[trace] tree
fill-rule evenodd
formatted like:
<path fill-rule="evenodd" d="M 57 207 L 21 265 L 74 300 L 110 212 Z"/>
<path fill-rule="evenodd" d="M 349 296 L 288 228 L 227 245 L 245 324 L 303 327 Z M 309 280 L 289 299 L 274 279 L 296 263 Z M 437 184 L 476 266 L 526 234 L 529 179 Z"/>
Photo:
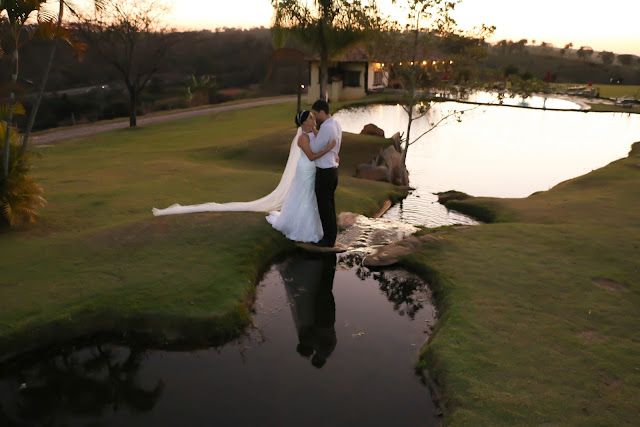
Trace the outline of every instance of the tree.
<path fill-rule="evenodd" d="M 623 54 L 617 56 L 618 61 L 623 65 L 627 66 L 631 65 L 633 57 L 632 55 L 627 54 Z"/>
<path fill-rule="evenodd" d="M 11 51 L 11 75 L 9 104 L 1 106 L 0 117 L 2 121 L 0 128 L 0 145 L 2 149 L 0 155 L 0 220 L 5 221 L 12 227 L 25 223 L 34 222 L 36 214 L 36 208 L 44 206 L 46 202 L 41 196 L 43 190 L 29 175 L 31 164 L 30 156 L 26 151 L 26 145 L 18 147 L 19 135 L 13 121 L 15 115 L 25 114 L 24 108 L 16 99 L 16 93 L 19 68 L 19 49 L 34 38 L 47 39 L 63 38 L 69 41 L 67 30 L 59 25 L 55 25 L 53 18 L 41 10 L 43 0 L 28 0 L 4 1 L 0 2 L 1 9 L 9 24 L 9 36 L 6 45 Z M 0 55 L 5 53 L 0 48 Z"/>
<path fill-rule="evenodd" d="M 11 51 L 11 75 L 9 108 L 3 119 L 6 123 L 6 128 L 4 136 L 4 144 L 1 157 L 1 178 L 6 178 L 9 174 L 9 155 L 10 135 L 13 126 L 14 110 L 16 106 L 16 92 L 19 69 L 19 56 L 20 48 L 30 41 L 36 38 L 49 40 L 60 38 L 70 41 L 67 30 L 60 25 L 56 25 L 52 16 L 43 12 L 41 8 L 45 0 L 1 0 L 0 9 L 6 16 L 9 23 L 9 34 L 8 47 Z M 72 43 L 77 53 L 81 53 L 83 46 Z M 21 151 L 22 155 L 26 148 L 25 146 Z M 4 53 L 0 49 L 0 54 Z"/>
<path fill-rule="evenodd" d="M 170 10 L 168 4 L 161 0 L 105 0 L 102 7 L 95 10 L 92 16 L 83 15 L 79 25 L 79 30 L 89 43 L 91 51 L 99 55 L 113 66 L 121 78 L 129 94 L 129 110 L 130 126 L 134 128 L 137 124 L 136 110 L 140 94 L 160 68 L 170 45 L 169 31 L 161 24 L 160 18 Z"/>
<path fill-rule="evenodd" d="M 581 46 L 577 52 L 578 57 L 586 61 L 587 59 L 593 55 L 593 50 L 591 47 L 585 46 Z"/>
<path fill-rule="evenodd" d="M 22 140 L 21 153 L 25 153 L 28 145 L 28 141 L 31 133 L 48 78 L 54 59 L 59 38 L 62 38 L 71 44 L 74 49 L 80 56 L 84 51 L 84 44 L 72 42 L 66 35 L 67 31 L 63 24 L 63 15 L 66 7 L 75 13 L 64 0 L 60 0 L 57 21 L 54 25 L 52 18 L 50 22 L 54 31 L 58 36 L 51 41 L 51 46 L 46 66 L 43 71 L 43 75 L 40 81 L 35 101 L 33 105 L 30 113 Z M 102 0 L 94 0 L 95 8 L 100 8 L 102 4 Z"/>
<path fill-rule="evenodd" d="M 460 120 L 464 111 L 455 110 L 435 119 L 430 113 L 435 103 L 434 90 L 445 93 L 464 92 L 474 87 L 476 81 L 473 66 L 486 58 L 487 52 L 485 40 L 496 28 L 483 26 L 468 32 L 461 32 L 449 14 L 460 1 L 430 0 L 408 0 L 406 5 L 408 22 L 403 31 L 393 31 L 385 33 L 377 42 L 378 54 L 386 53 L 394 77 L 401 83 L 403 90 L 401 103 L 408 117 L 407 131 L 403 136 L 402 159 L 404 185 L 408 185 L 406 170 L 406 160 L 409 148 L 421 138 L 449 119 Z M 411 133 L 413 122 L 425 117 L 429 120 L 429 129 L 415 138 Z"/>
<path fill-rule="evenodd" d="M 540 46 L 543 52 L 545 52 L 550 51 L 553 46 L 553 44 L 546 42 L 542 41 L 541 43 L 540 41 Z"/>
<path fill-rule="evenodd" d="M 11 134 L 13 127 L 14 111 L 16 107 L 16 92 L 19 69 L 19 50 L 22 45 L 33 38 L 37 25 L 28 25 L 27 22 L 31 15 L 35 14 L 40 18 L 39 11 L 44 0 L 20 0 L 16 1 L 6 0 L 1 0 L 0 5 L 2 12 L 6 14 L 9 24 L 10 31 L 9 48 L 12 49 L 11 56 L 11 74 L 9 106 L 2 118 L 6 123 L 4 130 L 3 148 L 1 158 L 1 171 L 0 178 L 5 179 L 9 176 L 9 163 L 11 138 Z"/>
<path fill-rule="evenodd" d="M 503 39 L 496 43 L 496 46 L 499 47 L 500 52 L 503 56 L 504 55 L 507 53 L 508 45 L 509 47 L 509 42 L 505 39 Z"/>
<path fill-rule="evenodd" d="M 199 76 L 197 79 L 195 75 L 193 75 L 190 83 L 186 90 L 186 98 L 189 105 L 192 106 L 208 104 L 210 101 L 210 92 L 215 90 L 217 86 L 214 76 L 206 75 Z"/>
<path fill-rule="evenodd" d="M 615 54 L 611 52 L 607 51 L 603 51 L 598 54 L 604 64 L 608 65 L 612 64 L 615 58 Z"/>
<path fill-rule="evenodd" d="M 526 52 L 526 46 L 528 42 L 528 40 L 526 39 L 522 39 L 517 42 L 516 42 L 514 47 L 517 51 L 521 53 L 521 54 Z M 532 43 L 534 42 L 533 40 Z"/>
<path fill-rule="evenodd" d="M 561 52 L 562 57 L 563 56 L 573 47 L 573 43 L 569 42 L 571 43 L 567 43 L 560 52 Z"/>
<path fill-rule="evenodd" d="M 328 66 L 330 57 L 360 41 L 372 30 L 380 28 L 383 24 L 374 0 L 364 4 L 360 1 L 338 0 L 314 0 L 310 6 L 306 0 L 271 0 L 274 11 L 274 17 L 272 27 L 274 42 L 278 48 L 282 47 L 287 37 L 291 37 L 304 44 L 320 55 L 320 98 L 328 101 Z"/>

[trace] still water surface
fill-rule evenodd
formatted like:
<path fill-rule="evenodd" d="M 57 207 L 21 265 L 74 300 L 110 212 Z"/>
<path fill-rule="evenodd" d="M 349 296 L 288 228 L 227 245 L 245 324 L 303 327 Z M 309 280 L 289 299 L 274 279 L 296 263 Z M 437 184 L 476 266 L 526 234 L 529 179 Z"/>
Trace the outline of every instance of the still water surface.
<path fill-rule="evenodd" d="M 35 363 L 2 366 L 0 373 L 0 426 L 57 425 L 154 426 L 292 426 L 297 425 L 320 426 L 388 425 L 432 426 L 439 425 L 429 391 L 414 368 L 419 352 L 437 318 L 428 286 L 416 277 L 401 271 L 372 274 L 360 266 L 359 254 L 319 256 L 300 253 L 270 268 L 259 285 L 254 323 L 248 334 L 225 346 L 187 352 L 153 350 L 104 343 L 71 350 L 61 349 Z"/>
<path fill-rule="evenodd" d="M 407 160 L 411 186 L 417 189 L 402 203 L 392 208 L 384 217 L 403 220 L 413 224 L 433 227 L 458 223 L 474 224 L 470 218 L 448 211 L 437 203 L 437 198 L 433 193 L 455 190 L 478 196 L 509 197 L 526 197 L 537 191 L 545 191 L 561 182 L 587 173 L 628 155 L 631 145 L 640 140 L 640 115 L 623 113 L 592 113 L 527 109 L 499 106 L 479 106 L 450 102 L 436 104 L 429 121 L 435 122 L 451 110 L 466 110 L 461 122 L 449 121 L 429 133 L 409 148 Z M 383 129 L 388 137 L 397 132 L 406 132 L 407 116 L 401 106 L 389 105 L 378 105 L 357 109 L 341 110 L 334 115 L 346 132 L 359 133 L 365 124 L 372 123 Z M 413 138 L 428 130 L 429 117 L 414 122 L 411 132 Z"/>

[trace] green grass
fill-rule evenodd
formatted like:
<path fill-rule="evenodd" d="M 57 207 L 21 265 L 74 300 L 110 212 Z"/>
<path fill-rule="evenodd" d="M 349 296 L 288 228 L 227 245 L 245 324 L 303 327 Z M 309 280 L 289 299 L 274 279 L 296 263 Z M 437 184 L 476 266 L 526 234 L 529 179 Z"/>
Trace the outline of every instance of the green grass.
<path fill-rule="evenodd" d="M 253 200 L 270 192 L 279 181 L 295 131 L 293 127 L 294 103 L 220 113 L 102 134 L 35 149 L 42 156 L 35 161 L 34 176 L 44 188 L 48 203 L 36 224 L 24 230 L 0 232 L 0 357 L 20 350 L 102 331 L 118 333 L 129 330 L 144 331 L 159 342 L 188 342 L 192 345 L 215 343 L 233 336 L 250 321 L 250 312 L 256 280 L 273 257 L 293 248 L 293 244 L 271 228 L 261 213 L 237 212 L 152 217 L 151 208 L 180 204 Z M 341 154 L 340 185 L 337 194 L 337 210 L 373 214 L 388 197 L 399 198 L 403 192 L 388 184 L 359 180 L 351 177 L 357 163 L 369 161 L 389 140 L 346 133 Z"/>
<path fill-rule="evenodd" d="M 458 231 L 449 231 L 444 239 L 424 246 L 421 252 L 405 260 L 407 266 L 420 271 L 432 281 L 441 315 L 436 333 L 422 351 L 421 366 L 430 370 L 437 383 L 443 388 L 446 424 L 482 426 L 513 425 L 637 425 L 640 415 L 640 266 L 640 145 L 636 142 L 630 156 L 584 176 L 561 183 L 552 189 L 523 199 L 502 199 L 480 198 L 456 202 L 459 210 L 464 204 L 494 211 L 496 222 Z"/>
<path fill-rule="evenodd" d="M 640 85 L 600 85 L 600 84 L 594 86 L 600 90 L 600 96 L 607 98 L 634 97 L 637 99 L 640 99 Z"/>
<path fill-rule="evenodd" d="M 640 99 L 640 85 L 625 85 L 603 84 L 596 84 L 592 86 L 599 90 L 602 98 L 636 97 L 636 99 Z M 581 86 L 587 86 L 584 84 L 570 83 L 568 84 L 552 84 L 553 88 L 557 90 L 561 90 L 565 88 Z"/>

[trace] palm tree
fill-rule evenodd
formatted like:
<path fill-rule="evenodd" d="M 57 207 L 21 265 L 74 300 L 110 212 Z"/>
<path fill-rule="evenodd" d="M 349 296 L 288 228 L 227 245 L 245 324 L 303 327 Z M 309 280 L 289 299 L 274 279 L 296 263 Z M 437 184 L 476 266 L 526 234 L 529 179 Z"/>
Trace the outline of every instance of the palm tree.
<path fill-rule="evenodd" d="M 9 153 L 10 133 L 13 126 L 14 110 L 16 103 L 15 94 L 19 69 L 19 51 L 24 44 L 35 38 L 46 39 L 62 38 L 69 41 L 68 32 L 61 25 L 56 25 L 52 16 L 42 11 L 42 6 L 46 0 L 0 0 L 0 11 L 5 13 L 9 22 L 10 36 L 9 42 L 12 48 L 11 57 L 11 68 L 10 101 L 8 111 L 4 118 L 7 125 L 5 130 L 4 145 L 1 158 L 2 172 L 0 178 L 6 178 L 9 173 Z M 83 46 L 75 45 L 77 52 L 82 51 Z M 23 142 L 22 154 L 26 150 L 26 146 Z M 29 22 L 35 16 L 36 20 L 33 24 Z"/>
<path fill-rule="evenodd" d="M 343 0 L 314 0 L 312 6 L 308 6 L 305 0 L 271 0 L 274 8 L 274 15 L 272 29 L 273 36 L 276 47 L 283 47 L 286 38 L 290 37 L 302 43 L 320 55 L 320 98 L 328 100 L 328 68 L 329 58 L 364 38 L 369 30 L 379 28 L 383 21 L 380 17 L 375 0 L 369 0 L 368 4 Z"/>
<path fill-rule="evenodd" d="M 58 38 L 62 38 L 71 43 L 75 51 L 81 53 L 85 45 L 76 43 L 72 43 L 68 37 L 57 37 L 52 40 L 47 63 L 43 71 L 43 75 L 40 81 L 36 98 L 30 113 L 22 140 L 21 153 L 26 152 L 28 142 L 35 120 L 40 102 L 41 102 L 48 78 L 55 56 Z M 65 8 L 69 9 L 73 15 L 75 12 L 69 3 L 64 0 L 59 0 L 59 8 L 57 20 L 54 26 L 55 33 L 61 36 L 67 33 L 62 25 Z M 94 7 L 99 10 L 102 6 L 103 0 L 94 0 Z"/>
<path fill-rule="evenodd" d="M 11 70 L 10 101 L 8 110 L 4 118 L 6 125 L 1 162 L 2 171 L 0 177 L 6 179 L 9 173 L 9 150 L 11 132 L 13 125 L 14 112 L 16 100 L 15 97 L 19 67 L 19 50 L 20 46 L 33 37 L 33 27 L 26 24 L 33 12 L 38 12 L 45 0 L 19 0 L 15 1 L 7 0 L 0 0 L 0 10 L 5 13 L 9 22 L 10 36 L 9 42 L 13 50 L 11 54 Z"/>

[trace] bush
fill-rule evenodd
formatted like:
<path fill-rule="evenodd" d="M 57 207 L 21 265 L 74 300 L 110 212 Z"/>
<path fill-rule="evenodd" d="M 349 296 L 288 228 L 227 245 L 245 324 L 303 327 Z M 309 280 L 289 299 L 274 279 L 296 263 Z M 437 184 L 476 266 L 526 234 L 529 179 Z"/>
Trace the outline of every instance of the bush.
<path fill-rule="evenodd" d="M 16 140 L 18 134 L 13 131 L 10 140 L 9 173 L 6 178 L 0 177 L 0 223 L 14 227 L 34 222 L 37 216 L 36 209 L 46 205 L 46 200 L 42 198 L 43 190 L 41 186 L 37 184 L 29 174 L 31 167 L 30 153 L 26 151 L 25 155 L 20 155 L 20 147 Z M 1 136 L 0 149 L 4 148 L 4 138 L 6 130 L 6 123 L 0 127 Z"/>

